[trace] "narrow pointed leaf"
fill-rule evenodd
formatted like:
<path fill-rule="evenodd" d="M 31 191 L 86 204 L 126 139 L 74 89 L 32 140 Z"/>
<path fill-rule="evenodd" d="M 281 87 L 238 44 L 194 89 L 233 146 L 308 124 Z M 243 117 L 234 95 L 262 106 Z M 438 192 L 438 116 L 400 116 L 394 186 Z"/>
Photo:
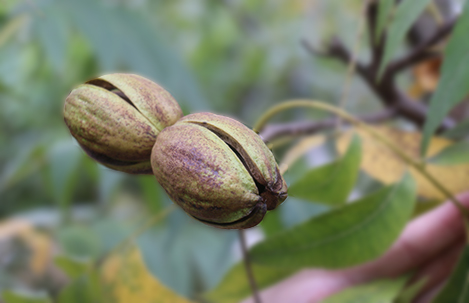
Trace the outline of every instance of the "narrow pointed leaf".
<path fill-rule="evenodd" d="M 446 47 L 444 55 L 444 60 L 441 72 L 441 77 L 436 91 L 433 95 L 430 101 L 430 107 L 424 129 L 421 148 L 421 154 L 425 155 L 430 143 L 431 137 L 450 110 L 456 105 L 463 101 L 469 90 L 468 84 L 469 80 L 469 39 L 466 38 L 469 31 L 469 2 L 466 2 L 464 9 Z"/>
<path fill-rule="evenodd" d="M 428 162 L 433 164 L 440 165 L 454 165 L 466 163 L 469 163 L 469 142 L 460 142 L 449 146 L 436 155 L 427 160 Z"/>
<path fill-rule="evenodd" d="M 400 182 L 390 187 L 385 188 L 354 203 L 342 207 L 308 221 L 262 242 L 255 246 L 251 252 L 251 257 L 254 263 L 283 267 L 298 268 L 316 266 L 328 268 L 337 268 L 349 266 L 361 263 L 377 257 L 386 251 L 393 242 L 397 238 L 409 219 L 414 209 L 416 188 L 414 181 L 407 173 Z"/>
<path fill-rule="evenodd" d="M 421 14 L 431 0 L 402 0 L 397 8 L 392 22 L 389 27 L 385 48 L 383 60 L 381 63 L 379 74 L 382 75 L 387 65 L 394 56 L 403 43 L 407 33 L 413 24 Z"/>
<path fill-rule="evenodd" d="M 466 119 L 458 124 L 458 125 L 445 132 L 441 135 L 448 138 L 458 140 L 456 139 L 461 139 L 469 135 L 469 119 Z"/>
<path fill-rule="evenodd" d="M 310 171 L 303 177 L 289 188 L 289 196 L 316 202 L 320 202 L 331 205 L 339 205 L 345 203 L 356 182 L 359 170 L 361 157 L 361 144 L 358 136 L 353 138 L 345 155 L 341 159 L 330 164 L 325 165 Z"/>
<path fill-rule="evenodd" d="M 384 30 L 385 29 L 389 19 L 390 15 L 391 12 L 394 6 L 395 2 L 394 0 L 379 0 L 378 11 L 377 25 L 376 32 L 376 36 L 375 38 L 378 42 Z"/>
<path fill-rule="evenodd" d="M 412 282 L 411 285 L 407 285 L 399 294 L 397 298 L 395 299 L 394 303 L 412 303 L 414 302 L 416 298 L 426 285 L 428 281 L 428 276 L 427 276 L 415 282 Z"/>

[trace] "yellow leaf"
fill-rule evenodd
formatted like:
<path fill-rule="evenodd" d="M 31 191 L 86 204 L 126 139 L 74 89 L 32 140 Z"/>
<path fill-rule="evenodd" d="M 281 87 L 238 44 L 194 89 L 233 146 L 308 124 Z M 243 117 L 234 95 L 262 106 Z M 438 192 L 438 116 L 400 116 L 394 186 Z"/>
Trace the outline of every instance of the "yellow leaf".
<path fill-rule="evenodd" d="M 279 168 L 282 174 L 288 169 L 288 167 L 295 163 L 295 162 L 309 151 L 314 148 L 319 146 L 325 142 L 325 136 L 321 135 L 313 135 L 304 138 L 300 140 L 297 144 L 288 151 L 284 157 L 282 162 Z"/>
<path fill-rule="evenodd" d="M 109 302 L 120 303 L 131 303 L 135 302 L 156 303 L 191 303 L 188 300 L 180 296 L 162 284 L 148 272 L 146 268 L 139 250 L 135 248 L 131 248 L 118 254 L 113 254 L 107 259 L 103 265 L 101 273 L 104 286 L 110 298 Z"/>
<path fill-rule="evenodd" d="M 34 275 L 39 276 L 43 275 L 46 271 L 51 263 L 52 253 L 52 242 L 50 238 L 36 230 L 29 221 L 15 219 L 0 222 L 0 242 L 5 241 L 9 241 L 13 239 L 18 239 L 27 246 L 31 253 L 29 258 L 28 267 Z"/>
<path fill-rule="evenodd" d="M 445 198 L 441 193 L 419 173 L 414 169 L 410 168 L 391 151 L 361 130 L 355 129 L 362 139 L 363 153 L 361 167 L 369 175 L 386 184 L 390 184 L 399 180 L 408 168 L 418 184 L 418 194 L 423 197 L 441 200 Z M 454 166 L 439 166 L 427 164 L 427 168 L 429 172 L 454 194 L 456 194 L 469 189 L 469 164 Z M 398 129 L 381 126 L 376 128 L 384 136 L 395 143 L 400 149 L 415 158 L 418 158 L 421 139 L 421 134 L 418 132 L 406 132 Z M 429 158 L 453 143 L 451 140 L 439 137 L 434 137 L 431 142 L 428 154 Z M 352 132 L 345 134 L 337 140 L 337 147 L 340 153 L 344 154 L 352 136 Z"/>

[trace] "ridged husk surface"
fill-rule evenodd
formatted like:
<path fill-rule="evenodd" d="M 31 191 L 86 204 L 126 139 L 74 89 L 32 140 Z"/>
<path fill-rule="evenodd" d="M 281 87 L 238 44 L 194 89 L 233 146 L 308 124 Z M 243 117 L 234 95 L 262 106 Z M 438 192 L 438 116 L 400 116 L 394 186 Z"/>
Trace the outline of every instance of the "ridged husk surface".
<path fill-rule="evenodd" d="M 151 151 L 158 135 L 165 127 L 172 125 L 182 116 L 182 112 L 178 104 L 170 94 L 157 84 L 138 75 L 126 74 L 110 74 L 87 82 L 73 90 L 67 98 L 64 107 L 64 119 L 72 134 L 87 154 L 100 163 L 110 168 L 129 173 L 148 174 L 152 173 L 150 161 Z"/>
<path fill-rule="evenodd" d="M 234 119 L 209 113 L 199 113 L 186 116 L 174 125 L 163 130 L 159 135 L 151 156 L 153 171 L 158 181 L 174 201 L 193 217 L 207 224 L 222 228 L 233 229 L 248 228 L 259 224 L 267 211 L 275 208 L 286 199 L 287 187 L 279 171 L 275 160 L 271 152 L 257 134 Z"/>

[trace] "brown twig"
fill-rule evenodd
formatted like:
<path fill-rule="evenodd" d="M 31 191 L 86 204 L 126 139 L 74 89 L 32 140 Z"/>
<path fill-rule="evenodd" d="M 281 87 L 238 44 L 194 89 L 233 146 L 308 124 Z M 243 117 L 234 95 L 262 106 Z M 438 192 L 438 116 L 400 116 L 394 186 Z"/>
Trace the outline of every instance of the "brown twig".
<path fill-rule="evenodd" d="M 261 303 L 261 301 L 258 288 L 255 279 L 253 271 L 252 272 L 251 262 L 248 251 L 247 244 L 245 236 L 245 231 L 241 229 L 240 231 L 239 229 L 239 235 L 241 244 L 241 248 L 247 276 L 249 281 L 250 286 L 253 294 L 253 298 L 255 303 Z"/>
<path fill-rule="evenodd" d="M 428 48 L 434 45 L 443 39 L 451 30 L 454 25 L 454 21 L 449 22 L 443 26 L 429 39 L 417 47 L 404 57 L 393 62 L 389 66 L 385 71 L 380 81 L 378 81 L 378 73 L 382 58 L 386 33 L 384 33 L 378 42 L 374 42 L 373 38 L 375 29 L 377 9 L 376 2 L 372 2 L 369 6 L 367 12 L 368 25 L 370 33 L 371 60 L 367 65 L 362 62 L 356 62 L 356 70 L 358 75 L 367 83 L 369 87 L 379 98 L 386 107 L 395 110 L 397 115 L 410 121 L 420 128 L 424 126 L 428 110 L 427 106 L 422 102 L 417 102 L 399 88 L 396 80 L 397 74 L 405 68 L 419 62 L 423 58 L 428 55 Z M 311 54 L 328 57 L 338 60 L 345 64 L 349 64 L 353 59 L 351 54 L 347 47 L 338 39 L 336 38 L 330 40 L 322 50 L 317 50 L 306 41 L 301 42 Z M 439 132 L 453 127 L 454 123 L 451 119 L 447 118 L 440 125 Z"/>
<path fill-rule="evenodd" d="M 356 72 L 367 84 L 372 91 L 381 101 L 386 108 L 384 112 L 361 117 L 366 122 L 373 123 L 374 115 L 380 120 L 385 120 L 397 116 L 402 117 L 412 122 L 419 128 L 423 127 L 427 115 L 428 109 L 425 103 L 414 100 L 398 87 L 396 78 L 400 72 L 437 54 L 430 49 L 446 38 L 454 27 L 456 19 L 449 20 L 442 26 L 429 38 L 412 49 L 404 56 L 391 62 L 383 74 L 382 79 L 378 81 L 378 72 L 383 56 L 386 38 L 386 31 L 382 34 L 380 38 L 376 41 L 377 1 L 372 1 L 368 6 L 366 12 L 367 24 L 370 38 L 371 58 L 370 62 L 366 64 L 359 61 L 354 62 Z M 286 135 L 296 135 L 311 134 L 321 130 L 332 128 L 336 122 L 336 117 L 317 122 L 299 122 L 271 125 L 265 128 L 261 134 L 264 140 L 270 141 Z M 332 58 L 349 65 L 354 59 L 348 48 L 337 38 L 333 38 L 321 49 L 316 49 L 305 40 L 301 41 L 306 50 L 313 55 Z M 438 128 L 440 132 L 454 127 L 454 121 L 447 117 Z"/>
<path fill-rule="evenodd" d="M 308 121 L 274 124 L 270 124 L 265 127 L 260 134 L 264 141 L 270 141 L 276 138 L 287 136 L 293 136 L 310 135 L 323 130 L 332 128 L 336 124 L 337 118 L 332 116 L 331 118 L 316 122 Z M 396 110 L 392 109 L 383 110 L 385 111 L 357 117 L 364 122 L 371 123 L 377 123 L 388 120 L 396 116 Z"/>
<path fill-rule="evenodd" d="M 391 63 L 389 67 L 389 71 L 394 74 L 396 74 L 407 68 L 411 67 L 419 63 L 428 59 L 436 56 L 441 54 L 429 49 L 434 46 L 440 42 L 447 37 L 454 27 L 457 19 L 453 19 L 440 27 L 431 37 L 417 46 L 413 49 L 407 54 L 401 58 Z"/>
<path fill-rule="evenodd" d="M 367 83 L 369 87 L 380 99 L 386 107 L 396 109 L 398 115 L 405 118 L 414 123 L 419 127 L 422 127 L 425 121 L 427 113 L 427 108 L 425 104 L 413 100 L 398 88 L 396 82 L 394 75 L 386 71 L 383 76 L 382 80 L 379 82 L 376 81 L 377 69 L 374 69 L 372 65 L 367 65 L 357 62 L 356 69 L 359 76 Z M 347 48 L 343 45 L 341 41 L 337 39 L 332 39 L 325 51 L 319 52 L 309 45 L 307 48 L 309 50 L 314 50 L 313 54 L 318 54 L 336 59 L 346 64 L 351 60 L 351 56 Z M 440 130 L 445 130 L 451 128 L 454 124 L 450 119 L 446 119 L 441 125 Z M 304 40 L 302 45 L 308 45 Z"/>

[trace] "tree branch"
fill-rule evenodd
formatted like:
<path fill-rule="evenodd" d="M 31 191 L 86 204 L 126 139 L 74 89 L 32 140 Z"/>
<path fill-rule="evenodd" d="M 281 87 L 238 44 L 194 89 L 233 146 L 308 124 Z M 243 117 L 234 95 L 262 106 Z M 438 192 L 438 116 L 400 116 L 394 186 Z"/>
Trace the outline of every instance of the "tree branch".
<path fill-rule="evenodd" d="M 386 32 L 382 34 L 380 38 L 376 39 L 376 28 L 378 7 L 376 1 L 371 1 L 366 11 L 366 15 L 370 40 L 371 58 L 369 63 L 356 62 L 356 72 L 362 78 L 381 101 L 386 108 L 384 112 L 366 116 L 360 117 L 363 121 L 371 123 L 388 119 L 398 116 L 402 117 L 414 123 L 417 127 L 422 128 L 425 122 L 428 109 L 425 103 L 414 100 L 397 86 L 396 76 L 403 70 L 437 54 L 429 49 L 442 41 L 452 31 L 457 19 L 453 19 L 442 26 L 429 38 L 414 48 L 407 54 L 401 58 L 391 62 L 384 72 L 380 80 L 378 82 L 378 73 L 384 52 Z M 262 131 L 261 135 L 267 142 L 283 135 L 296 135 L 309 134 L 335 126 L 336 117 L 317 122 L 298 122 L 283 124 L 269 125 Z M 353 60 L 352 56 L 348 48 L 337 38 L 333 38 L 320 51 L 304 40 L 301 41 L 306 50 L 313 55 L 333 58 L 347 65 Z M 439 127 L 439 132 L 453 127 L 455 123 L 452 119 L 446 118 Z"/>
<path fill-rule="evenodd" d="M 391 63 L 389 67 L 389 72 L 395 74 L 399 73 L 403 70 L 435 56 L 439 55 L 438 53 L 430 50 L 430 48 L 434 46 L 440 42 L 447 37 L 454 27 L 457 19 L 453 19 L 442 26 L 429 38 L 413 49 L 405 56 Z"/>
<path fill-rule="evenodd" d="M 371 90 L 378 96 L 385 106 L 396 110 L 398 115 L 407 119 L 415 124 L 420 128 L 424 125 L 428 109 L 426 105 L 422 102 L 418 102 L 412 99 L 398 88 L 396 82 L 396 74 L 387 69 L 379 82 L 377 82 L 378 64 L 373 62 L 367 65 L 357 62 L 356 69 L 358 74 L 368 85 Z M 313 54 L 332 58 L 340 61 L 347 65 L 351 59 L 350 52 L 339 39 L 336 38 L 331 40 L 323 51 L 317 51 L 306 41 L 301 42 L 305 45 L 307 50 Z M 450 119 L 446 119 L 441 123 L 440 130 L 445 130 L 454 126 L 454 122 Z"/>
<path fill-rule="evenodd" d="M 260 135 L 265 142 L 284 136 L 298 136 L 311 134 L 334 127 L 337 122 L 337 117 L 332 117 L 327 119 L 315 122 L 311 121 L 306 121 L 286 123 L 272 124 L 267 125 L 261 132 Z M 377 123 L 388 120 L 396 116 L 397 111 L 393 109 L 387 109 L 381 112 L 361 116 L 357 117 L 361 120 L 368 123 Z"/>

